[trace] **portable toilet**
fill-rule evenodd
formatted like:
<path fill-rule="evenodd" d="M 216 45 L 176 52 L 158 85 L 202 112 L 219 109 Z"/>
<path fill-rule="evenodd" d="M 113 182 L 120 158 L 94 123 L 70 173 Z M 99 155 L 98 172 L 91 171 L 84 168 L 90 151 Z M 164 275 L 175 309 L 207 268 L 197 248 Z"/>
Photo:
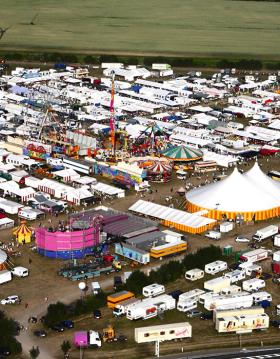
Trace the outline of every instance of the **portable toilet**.
<path fill-rule="evenodd" d="M 226 245 L 223 249 L 223 255 L 228 256 L 232 255 L 233 249 L 233 247 L 229 245 L 227 247 Z"/>

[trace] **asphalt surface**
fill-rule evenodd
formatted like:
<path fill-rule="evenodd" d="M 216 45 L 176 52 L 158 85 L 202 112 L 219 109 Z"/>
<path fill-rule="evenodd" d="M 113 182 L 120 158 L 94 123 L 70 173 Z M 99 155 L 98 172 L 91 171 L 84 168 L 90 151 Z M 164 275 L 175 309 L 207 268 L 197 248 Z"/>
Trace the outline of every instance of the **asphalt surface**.
<path fill-rule="evenodd" d="M 270 348 L 264 349 L 265 348 L 253 349 L 241 349 L 241 350 L 212 353 L 211 352 L 205 353 L 183 354 L 183 353 L 176 355 L 163 356 L 162 358 L 169 359 L 202 359 L 206 358 L 215 359 L 267 359 L 280 358 L 280 350 L 279 346 L 274 348 Z"/>

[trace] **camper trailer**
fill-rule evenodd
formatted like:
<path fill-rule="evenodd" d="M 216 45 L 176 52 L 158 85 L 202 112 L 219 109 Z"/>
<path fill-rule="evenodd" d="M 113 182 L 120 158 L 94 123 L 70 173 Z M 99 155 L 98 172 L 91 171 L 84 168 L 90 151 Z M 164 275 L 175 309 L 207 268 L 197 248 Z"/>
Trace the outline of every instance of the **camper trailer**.
<path fill-rule="evenodd" d="M 205 265 L 205 273 L 214 275 L 222 271 L 228 270 L 227 269 L 228 267 L 227 262 L 221 261 L 216 261 Z"/>
<path fill-rule="evenodd" d="M 243 282 L 242 285 L 243 290 L 250 292 L 257 291 L 265 287 L 265 281 L 261 279 L 253 278 L 254 279 L 250 279 Z"/>
<path fill-rule="evenodd" d="M 221 317 L 216 319 L 215 328 L 219 333 L 236 333 L 238 334 L 251 332 L 254 330 L 267 329 L 269 326 L 269 316 L 264 313 L 262 314 L 256 314 L 237 316 Z"/>
<path fill-rule="evenodd" d="M 205 298 L 204 305 L 205 309 L 210 310 L 215 310 L 213 309 L 222 310 L 234 309 L 243 308 L 247 308 L 252 306 L 253 304 L 253 299 L 252 295 L 246 292 L 239 292 L 241 293 L 226 296 L 222 295 L 214 296 L 210 296 Z"/>
<path fill-rule="evenodd" d="M 184 300 L 183 298 L 181 301 L 179 297 L 179 300 L 177 304 L 177 310 L 183 312 L 187 312 L 193 309 L 197 308 L 197 300 L 191 299 Z"/>
<path fill-rule="evenodd" d="M 204 271 L 200 269 L 196 268 L 191 270 L 190 270 L 185 273 L 185 277 L 187 280 L 194 281 L 198 280 L 204 277 Z"/>
<path fill-rule="evenodd" d="M 225 277 L 230 279 L 231 283 L 235 283 L 244 279 L 246 275 L 244 270 L 234 270 L 234 271 L 226 273 L 225 272 Z"/>
<path fill-rule="evenodd" d="M 165 287 L 162 285 L 156 283 L 143 287 L 142 292 L 143 296 L 148 297 L 154 297 L 164 293 L 165 291 Z"/>
<path fill-rule="evenodd" d="M 263 292 L 257 292 L 252 294 L 253 299 L 254 303 L 254 304 L 258 304 L 262 302 L 263 301 L 267 301 L 271 302 L 272 301 L 272 297 L 271 294 L 265 291 L 261 291 Z"/>
<path fill-rule="evenodd" d="M 139 328 L 135 328 L 135 341 L 138 343 L 142 343 L 160 341 L 174 340 L 188 338 L 192 338 L 192 326 L 187 322 L 183 322 L 181 323 L 177 323 L 162 325 L 152 326 Z"/>
<path fill-rule="evenodd" d="M 220 277 L 204 282 L 204 289 L 205 289 L 214 293 L 219 293 L 222 289 L 227 287 L 230 286 L 231 282 L 232 281 L 228 278 L 224 277 Z"/>
<path fill-rule="evenodd" d="M 243 269 L 245 270 L 245 274 L 248 276 L 251 276 L 253 272 L 263 273 L 262 272 L 262 267 L 260 265 L 254 264 L 250 262 L 244 262 L 240 264 L 238 268 Z"/>
<path fill-rule="evenodd" d="M 221 292 L 222 295 L 227 295 L 236 294 L 241 292 L 241 287 L 240 287 L 236 285 L 229 285 L 231 286 L 222 289 Z"/>

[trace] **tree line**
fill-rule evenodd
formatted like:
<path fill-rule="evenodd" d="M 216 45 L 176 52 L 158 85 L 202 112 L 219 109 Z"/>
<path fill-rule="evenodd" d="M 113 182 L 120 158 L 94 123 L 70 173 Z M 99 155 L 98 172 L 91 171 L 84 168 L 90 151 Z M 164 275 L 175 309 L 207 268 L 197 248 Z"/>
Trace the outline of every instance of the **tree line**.
<path fill-rule="evenodd" d="M 128 290 L 138 295 L 142 294 L 142 288 L 147 285 L 154 283 L 167 284 L 175 281 L 184 275 L 186 271 L 195 268 L 199 268 L 204 269 L 205 264 L 221 259 L 223 257 L 221 248 L 211 245 L 211 246 L 199 249 L 196 253 L 190 253 L 185 256 L 182 261 L 173 260 L 163 265 L 157 269 L 152 271 L 147 275 L 139 270 L 134 271 L 127 280 L 127 281 L 119 290 Z M 64 320 L 84 314 L 89 313 L 94 309 L 98 309 L 106 305 L 106 298 L 110 293 L 101 292 L 99 295 L 87 295 L 74 302 L 69 305 L 59 302 L 49 305 L 44 320 L 46 326 L 50 327 Z"/>

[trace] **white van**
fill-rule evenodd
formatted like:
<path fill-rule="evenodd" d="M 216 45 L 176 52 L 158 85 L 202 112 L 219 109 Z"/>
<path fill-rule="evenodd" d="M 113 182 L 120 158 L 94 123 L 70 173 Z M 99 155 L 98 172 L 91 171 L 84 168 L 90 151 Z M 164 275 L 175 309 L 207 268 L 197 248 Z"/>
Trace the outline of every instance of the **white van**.
<path fill-rule="evenodd" d="M 20 266 L 16 266 L 18 267 L 14 267 L 11 271 L 12 274 L 18 277 L 27 277 L 29 274 L 29 270 L 27 268 Z"/>
<path fill-rule="evenodd" d="M 154 297 L 159 295 L 165 293 L 165 287 L 162 285 L 156 283 L 143 287 L 142 292 L 143 296 L 148 297 Z"/>
<path fill-rule="evenodd" d="M 222 261 L 218 260 L 219 261 L 212 262 L 208 264 L 206 264 L 204 269 L 205 273 L 211 274 L 214 275 L 222 271 L 227 270 L 228 267 L 227 262 Z"/>
<path fill-rule="evenodd" d="M 92 293 L 95 295 L 99 294 L 101 292 L 101 288 L 99 282 L 95 281 L 97 282 L 92 282 L 91 285 Z"/>
<path fill-rule="evenodd" d="M 209 231 L 205 233 L 205 237 L 210 238 L 208 239 L 219 240 L 221 239 L 221 232 L 215 231 Z"/>
<path fill-rule="evenodd" d="M 191 270 L 190 270 L 185 273 L 185 277 L 187 280 L 194 281 L 198 280 L 204 277 L 204 271 L 200 269 L 196 268 Z"/>

